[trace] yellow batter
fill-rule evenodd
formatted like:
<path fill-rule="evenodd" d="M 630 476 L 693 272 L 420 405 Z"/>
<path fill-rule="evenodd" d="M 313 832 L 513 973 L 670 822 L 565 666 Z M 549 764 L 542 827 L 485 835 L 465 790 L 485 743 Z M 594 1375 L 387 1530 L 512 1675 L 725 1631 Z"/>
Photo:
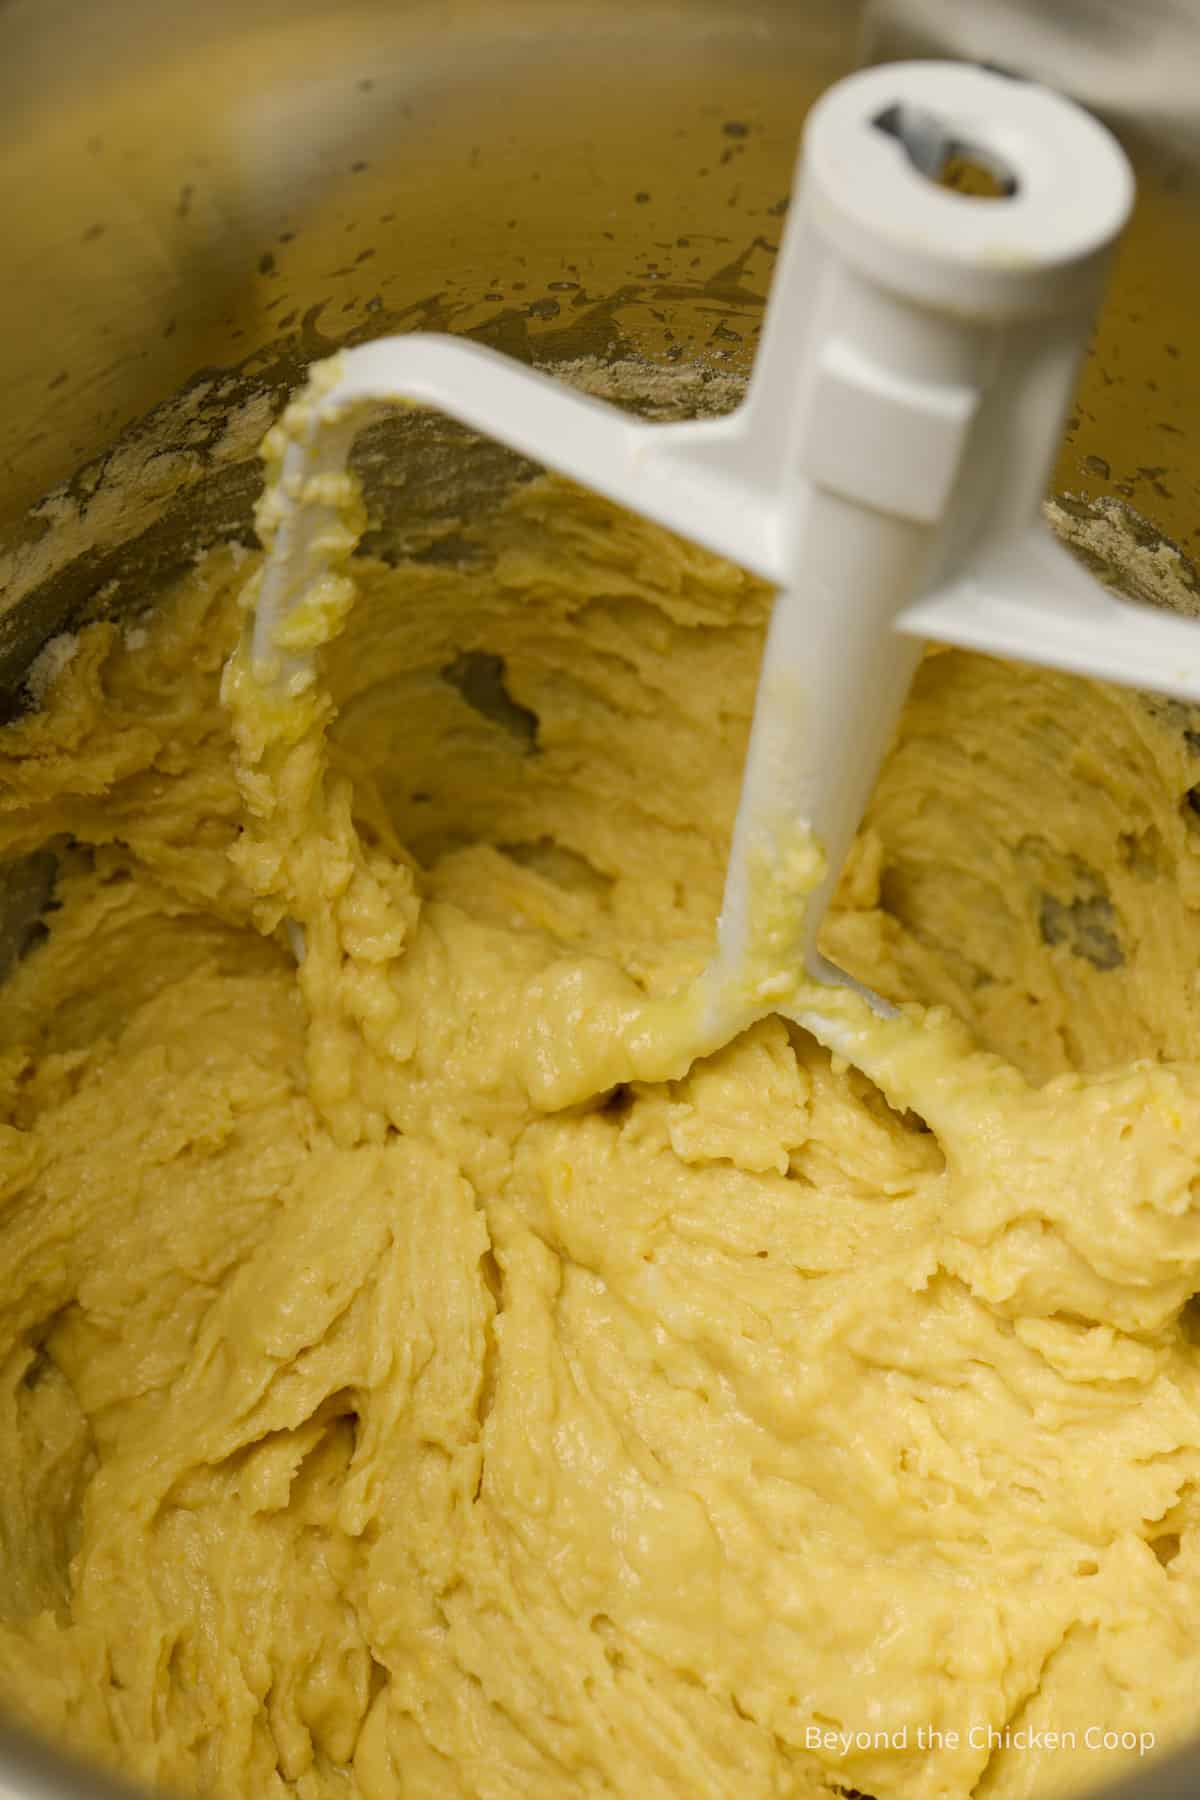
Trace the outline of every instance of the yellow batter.
<path fill-rule="evenodd" d="M 38 711 L 1 732 L 0 847 L 12 859 L 50 843 L 59 867 L 48 931 L 7 980 L 0 1041 L 0 1701 L 55 1738 L 185 1793 L 379 1800 L 668 1800 L 867 1794 L 882 1800 L 1042 1800 L 1162 1750 L 1195 1722 L 1200 1657 L 1200 1139 L 1200 813 L 1200 743 L 1182 709 L 951 652 L 926 659 L 827 932 L 825 948 L 891 997 L 922 1002 L 874 1046 L 881 1089 L 774 1019 L 674 1081 L 626 1086 L 570 1111 L 540 1106 L 560 1076 L 602 1075 L 614 1020 L 698 970 L 709 951 L 767 601 L 757 583 L 594 499 L 539 478 L 472 532 L 460 562 L 371 563 L 300 725 L 257 715 L 236 672 L 217 701 L 247 569 L 230 550 L 209 556 L 137 630 L 91 625 Z M 287 918 L 304 924 L 302 968 L 289 950 Z"/>

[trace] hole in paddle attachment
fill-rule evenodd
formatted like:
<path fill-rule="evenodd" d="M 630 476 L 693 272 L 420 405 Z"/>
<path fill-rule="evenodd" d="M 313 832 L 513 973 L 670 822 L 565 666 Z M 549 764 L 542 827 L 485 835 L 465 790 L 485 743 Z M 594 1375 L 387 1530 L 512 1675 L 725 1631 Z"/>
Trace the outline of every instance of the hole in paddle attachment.
<path fill-rule="evenodd" d="M 884 109 L 871 121 L 874 128 L 899 141 L 911 165 L 923 177 L 938 186 L 976 200 L 1004 200 L 1014 197 L 1019 189 L 1018 177 L 1006 160 L 997 153 L 963 139 L 951 127 L 923 109 L 898 101 Z"/>

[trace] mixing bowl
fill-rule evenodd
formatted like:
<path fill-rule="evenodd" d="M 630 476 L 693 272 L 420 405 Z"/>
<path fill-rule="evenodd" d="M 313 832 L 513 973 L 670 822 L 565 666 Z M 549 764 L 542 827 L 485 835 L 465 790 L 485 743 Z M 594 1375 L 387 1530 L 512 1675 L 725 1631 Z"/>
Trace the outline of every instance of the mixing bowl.
<path fill-rule="evenodd" d="M 1177 591 L 1197 593 L 1190 555 L 1200 537 L 1200 452 L 1189 425 L 1200 411 L 1200 338 L 1192 299 L 1200 253 L 1200 107 L 1187 74 L 1200 54 L 1200 10 L 1162 0 L 1126 8 L 1111 0 L 896 0 L 863 8 L 834 0 L 362 0 L 105 0 L 0 0 L 0 200 L 7 264 L 0 304 L 0 699 L 8 716 L 29 702 L 21 683 L 33 658 L 59 631 L 136 606 L 212 543 L 251 540 L 260 435 L 308 363 L 340 346 L 406 328 L 461 332 L 655 416 L 724 411 L 734 403 L 754 352 L 803 114 L 817 92 L 859 61 L 923 54 L 964 56 L 1042 78 L 1073 93 L 1115 128 L 1135 161 L 1141 191 L 1053 480 L 1060 527 L 1104 574 L 1138 597 L 1158 599 L 1166 568 Z M 381 424 L 359 444 L 377 554 L 455 556 L 452 521 L 465 500 L 484 508 L 531 471 L 519 459 L 430 418 Z M 0 1730 L 0 1798 L 117 1793 L 12 1731 Z M 46 896 L 49 871 L 37 857 L 5 872 L 0 971 L 22 951 Z M 1200 1785 L 1200 1748 L 1121 1787 L 1131 1798 L 1192 1794 Z"/>

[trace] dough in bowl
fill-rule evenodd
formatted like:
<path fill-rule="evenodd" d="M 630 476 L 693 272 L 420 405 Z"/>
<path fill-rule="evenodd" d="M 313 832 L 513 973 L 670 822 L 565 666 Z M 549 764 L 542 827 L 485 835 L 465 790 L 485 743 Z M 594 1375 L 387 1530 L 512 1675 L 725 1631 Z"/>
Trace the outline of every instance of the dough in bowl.
<path fill-rule="evenodd" d="M 0 1705 L 60 1743 L 182 1794 L 370 1800 L 736 1800 L 861 1794 L 880 1800 L 1052 1800 L 1155 1755 L 1194 1726 L 1200 1662 L 1200 1025 L 1200 737 L 1183 708 L 955 652 L 926 657 L 826 930 L 826 950 L 893 999 L 913 1003 L 911 1035 L 883 1091 L 774 1018 L 672 1082 L 621 1087 L 565 1112 L 537 1103 L 537 1058 L 595 1049 L 607 997 L 667 993 L 703 964 L 713 932 L 768 597 L 753 579 L 550 477 L 536 477 L 439 555 L 355 562 L 359 592 L 302 721 L 270 755 L 219 700 L 253 558 L 231 547 L 208 554 L 135 627 L 93 622 L 43 666 L 43 703 L 0 731 L 0 849 L 7 861 L 54 855 L 53 906 L 4 987 L 0 1038 Z M 579 991 L 558 1050 L 537 1029 L 547 980 Z M 285 923 L 303 901 L 307 954 L 297 967 Z"/>

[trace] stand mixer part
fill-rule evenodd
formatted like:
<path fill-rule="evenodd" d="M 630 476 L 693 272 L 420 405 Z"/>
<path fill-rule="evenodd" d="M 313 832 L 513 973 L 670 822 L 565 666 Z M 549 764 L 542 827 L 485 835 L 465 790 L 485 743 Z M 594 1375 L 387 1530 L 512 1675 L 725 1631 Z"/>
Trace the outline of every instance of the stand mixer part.
<path fill-rule="evenodd" d="M 1132 172 L 1116 140 L 1077 105 L 1038 86 L 966 64 L 915 62 L 861 70 L 828 90 L 809 114 L 760 348 L 744 403 L 716 422 L 644 424 L 491 351 L 446 336 L 415 334 L 368 343 L 322 364 L 276 430 L 282 472 L 265 510 L 267 548 L 249 653 L 249 673 L 261 693 L 287 704 L 315 684 L 314 624 L 358 532 L 348 525 L 346 458 L 367 413 L 383 402 L 434 408 L 765 577 L 778 589 L 765 648 L 713 959 L 687 992 L 632 1010 L 608 1078 L 671 1078 L 770 1012 L 792 1017 L 837 1053 L 857 1063 L 889 1007 L 819 955 L 816 936 L 927 639 L 1200 701 L 1200 626 L 1111 596 L 1052 539 L 1039 511 L 1111 251 L 1133 202 Z M 550 1106 L 586 1097 L 563 1069 L 540 1096 Z M 587 998 L 558 998 L 558 1024 L 582 1029 Z M 954 191 L 964 173 L 979 192 Z"/>

